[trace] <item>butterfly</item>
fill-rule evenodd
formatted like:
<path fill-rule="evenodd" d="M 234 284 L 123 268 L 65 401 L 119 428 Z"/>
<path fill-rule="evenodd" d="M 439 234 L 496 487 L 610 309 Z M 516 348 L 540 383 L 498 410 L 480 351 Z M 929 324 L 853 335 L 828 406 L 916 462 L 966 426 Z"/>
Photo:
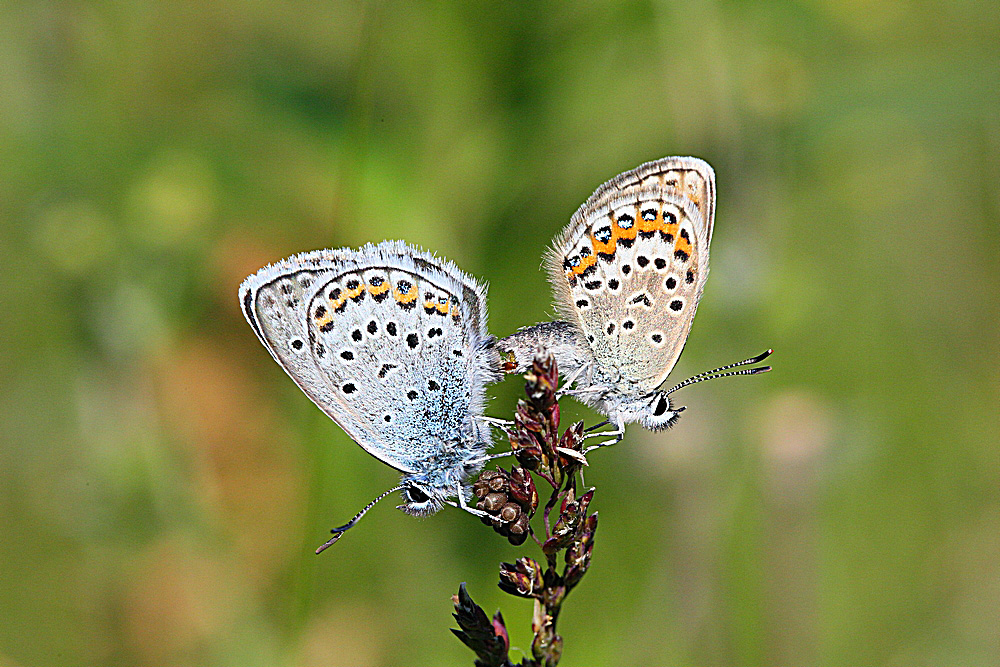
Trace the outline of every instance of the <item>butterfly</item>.
<path fill-rule="evenodd" d="M 626 423 L 638 423 L 654 432 L 674 424 L 685 407 L 674 408 L 669 396 L 681 387 L 715 377 L 766 372 L 770 367 L 725 371 L 764 360 L 771 352 L 698 375 L 666 391 L 661 389 L 684 348 L 708 276 L 710 247 L 715 215 L 715 174 L 707 162 L 694 157 L 668 157 L 642 165 L 605 183 L 578 209 L 545 256 L 545 263 L 555 295 L 555 307 L 563 320 L 525 327 L 498 343 L 516 371 L 524 370 L 536 352 L 550 350 L 572 389 L 567 392 L 606 416 L 615 427 L 614 442 L 621 439 Z"/>
<path fill-rule="evenodd" d="M 397 490 L 402 491 L 402 510 L 413 515 L 430 515 L 456 499 L 461 507 L 477 515 L 482 513 L 466 506 L 466 480 L 483 468 L 492 439 L 483 416 L 486 385 L 502 377 L 500 355 L 487 328 L 486 287 L 450 263 L 397 240 L 355 249 L 347 248 L 301 253 L 264 268 L 245 280 L 239 290 L 240 308 L 262 344 L 307 396 L 369 454 L 402 473 L 400 485 L 380 495 L 345 525 L 333 530 L 334 537 L 316 552 L 329 547 L 380 499 Z"/>

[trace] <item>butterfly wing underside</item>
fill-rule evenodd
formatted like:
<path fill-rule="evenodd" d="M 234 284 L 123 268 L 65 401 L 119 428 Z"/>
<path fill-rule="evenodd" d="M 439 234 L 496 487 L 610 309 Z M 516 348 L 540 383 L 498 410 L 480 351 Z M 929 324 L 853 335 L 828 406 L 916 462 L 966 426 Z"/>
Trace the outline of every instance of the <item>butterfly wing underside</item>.
<path fill-rule="evenodd" d="M 291 257 L 248 278 L 240 290 L 244 314 L 264 345 L 300 388 L 362 447 L 378 459 L 403 472 L 415 472 L 421 460 L 434 455 L 441 444 L 455 439 L 472 417 L 482 414 L 486 385 L 499 365 L 486 328 L 485 288 L 452 264 L 395 241 L 355 250 L 321 251 Z"/>
<path fill-rule="evenodd" d="M 604 184 L 581 206 L 547 255 L 547 266 L 561 315 L 577 326 L 590 345 L 598 368 L 609 380 L 637 392 L 649 392 L 662 384 L 680 356 L 706 281 L 715 202 L 714 172 L 706 162 L 695 158 L 664 158 L 629 171 Z"/>

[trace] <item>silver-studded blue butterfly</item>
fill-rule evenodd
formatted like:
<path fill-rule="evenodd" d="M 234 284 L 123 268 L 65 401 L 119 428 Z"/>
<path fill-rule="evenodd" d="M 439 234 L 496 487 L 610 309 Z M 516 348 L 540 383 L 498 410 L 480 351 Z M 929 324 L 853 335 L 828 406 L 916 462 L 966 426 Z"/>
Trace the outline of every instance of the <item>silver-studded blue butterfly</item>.
<path fill-rule="evenodd" d="M 553 352 L 563 374 L 576 384 L 568 393 L 607 416 L 615 428 L 610 444 L 621 439 L 626 424 L 636 422 L 653 431 L 674 425 L 684 407 L 673 408 L 669 395 L 681 387 L 714 377 L 765 372 L 769 367 L 722 372 L 764 360 L 771 352 L 695 376 L 666 391 L 661 389 L 683 350 L 707 278 L 715 209 L 715 174 L 706 161 L 690 157 L 668 157 L 636 167 L 605 183 L 578 209 L 546 255 L 546 264 L 555 294 L 555 307 L 564 320 L 527 327 L 499 341 L 500 350 L 514 357 L 514 370 L 523 371 L 539 349 Z"/>
<path fill-rule="evenodd" d="M 239 290 L 240 304 L 246 319 L 268 351 L 310 399 L 371 455 L 403 473 L 400 485 L 377 498 L 346 525 L 334 530 L 334 537 L 318 551 L 331 545 L 382 497 L 401 489 L 404 511 L 417 516 L 437 512 L 454 497 L 463 508 L 480 515 L 464 503 L 469 494 L 464 482 L 484 466 L 491 441 L 489 428 L 483 415 L 486 385 L 501 378 L 499 354 L 487 329 L 486 288 L 453 264 L 396 240 L 357 249 L 323 250 L 296 255 L 260 270 L 245 280 Z"/>

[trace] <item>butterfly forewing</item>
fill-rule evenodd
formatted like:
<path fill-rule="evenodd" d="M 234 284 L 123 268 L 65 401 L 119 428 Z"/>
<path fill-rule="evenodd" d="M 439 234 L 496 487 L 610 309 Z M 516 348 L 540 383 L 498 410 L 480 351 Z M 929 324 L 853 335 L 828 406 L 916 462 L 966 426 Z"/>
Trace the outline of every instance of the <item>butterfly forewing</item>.
<path fill-rule="evenodd" d="M 548 257 L 550 277 L 556 290 L 556 303 L 566 318 L 577 324 L 591 347 L 597 367 L 604 377 L 630 393 L 648 392 L 660 385 L 674 366 L 686 340 L 707 276 L 711 223 L 702 215 L 714 209 L 714 182 L 710 168 L 699 160 L 673 158 L 646 165 L 620 176 L 601 187 L 575 215 Z M 677 162 L 705 165 L 703 170 L 677 168 Z M 700 204 L 687 194 L 700 198 Z"/>

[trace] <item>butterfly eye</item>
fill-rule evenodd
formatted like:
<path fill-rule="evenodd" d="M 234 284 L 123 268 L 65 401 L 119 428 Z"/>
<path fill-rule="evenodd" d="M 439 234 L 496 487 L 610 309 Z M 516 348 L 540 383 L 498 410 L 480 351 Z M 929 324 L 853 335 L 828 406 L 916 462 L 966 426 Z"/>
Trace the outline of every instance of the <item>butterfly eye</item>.
<path fill-rule="evenodd" d="M 667 409 L 669 404 L 667 399 L 661 394 L 657 403 L 655 407 L 653 412 L 653 416 L 659 417 L 665 413 Z"/>
<path fill-rule="evenodd" d="M 429 501 L 430 497 L 418 488 L 414 487 L 406 487 L 404 490 L 407 502 L 416 503 L 425 503 Z"/>

